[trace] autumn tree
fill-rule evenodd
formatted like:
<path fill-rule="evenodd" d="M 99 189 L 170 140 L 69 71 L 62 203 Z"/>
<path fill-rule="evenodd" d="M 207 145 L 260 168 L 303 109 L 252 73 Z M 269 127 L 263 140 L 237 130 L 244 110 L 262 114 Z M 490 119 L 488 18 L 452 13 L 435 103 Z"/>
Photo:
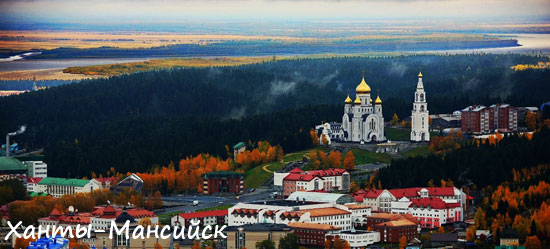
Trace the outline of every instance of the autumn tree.
<path fill-rule="evenodd" d="M 399 243 L 399 247 L 400 249 L 404 249 L 408 244 L 406 236 L 402 236 L 400 239 Z"/>
<path fill-rule="evenodd" d="M 390 122 L 393 126 L 396 126 L 399 122 L 399 118 L 397 114 L 398 113 L 394 113 Z"/>
<path fill-rule="evenodd" d="M 528 130 L 532 131 L 536 130 L 537 126 L 537 122 L 535 113 L 529 112 L 527 112 L 525 116 L 525 125 L 527 126 Z"/>
<path fill-rule="evenodd" d="M 438 233 L 442 234 L 445 233 L 445 230 L 443 226 L 440 226 L 438 229 Z"/>
<path fill-rule="evenodd" d="M 319 139 L 317 135 L 317 134 L 313 128 L 311 128 L 309 134 L 310 134 L 311 142 L 313 146 L 318 146 L 319 144 Z"/>
<path fill-rule="evenodd" d="M 325 240 L 324 245 L 324 249 L 331 249 L 332 247 L 332 242 L 330 238 L 329 240 L 328 236 Z"/>
<path fill-rule="evenodd" d="M 321 144 L 326 145 L 328 145 L 329 142 L 327 136 L 324 134 L 322 134 L 321 137 Z"/>
<path fill-rule="evenodd" d="M 147 217 L 143 217 L 145 218 L 140 219 L 138 223 L 140 225 L 144 227 L 152 226 L 153 225 L 151 220 Z"/>
<path fill-rule="evenodd" d="M 154 245 L 154 249 L 163 249 L 163 248 L 159 243 L 155 243 Z"/>
<path fill-rule="evenodd" d="M 336 249 L 343 249 L 344 245 L 343 241 L 337 236 L 336 235 L 332 243 L 333 244 L 333 248 Z"/>
<path fill-rule="evenodd" d="M 325 163 L 325 167 L 328 168 L 340 168 L 342 161 L 342 157 L 340 152 L 338 151 L 331 151 L 329 154 Z"/>
<path fill-rule="evenodd" d="M 349 170 L 353 170 L 355 165 L 354 162 L 355 158 L 353 152 L 350 150 L 346 153 L 343 164 L 345 169 Z"/>
<path fill-rule="evenodd" d="M 473 224 L 472 226 L 469 226 L 466 231 L 466 240 L 469 242 L 474 242 L 476 238 L 476 228 Z"/>
<path fill-rule="evenodd" d="M 201 249 L 201 246 L 200 246 L 198 241 L 195 240 L 194 242 L 193 240 L 193 244 L 192 249 Z"/>
<path fill-rule="evenodd" d="M 538 238 L 537 236 L 531 236 L 527 237 L 524 245 L 526 249 L 539 249 L 543 246 L 541 246 L 541 242 Z"/>

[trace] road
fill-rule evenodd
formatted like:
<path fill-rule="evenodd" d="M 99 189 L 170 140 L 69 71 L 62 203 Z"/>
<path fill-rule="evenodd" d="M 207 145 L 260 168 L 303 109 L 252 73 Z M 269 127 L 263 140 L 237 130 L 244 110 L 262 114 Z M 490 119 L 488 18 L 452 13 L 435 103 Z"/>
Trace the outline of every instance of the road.
<path fill-rule="evenodd" d="M 233 196 L 215 196 L 199 195 L 177 196 L 172 196 L 162 197 L 163 201 L 173 203 L 181 203 L 181 206 L 168 207 L 161 211 L 155 211 L 156 215 L 161 214 L 178 212 L 183 213 L 190 212 L 194 212 L 195 210 L 209 208 L 217 206 L 231 204 L 235 204 L 241 202 L 250 202 L 270 199 L 270 195 L 273 191 L 266 187 L 262 187 L 251 193 L 247 193 L 240 195 L 239 199 L 237 199 Z M 192 204 L 195 200 L 199 201 L 199 205 L 193 206 Z"/>

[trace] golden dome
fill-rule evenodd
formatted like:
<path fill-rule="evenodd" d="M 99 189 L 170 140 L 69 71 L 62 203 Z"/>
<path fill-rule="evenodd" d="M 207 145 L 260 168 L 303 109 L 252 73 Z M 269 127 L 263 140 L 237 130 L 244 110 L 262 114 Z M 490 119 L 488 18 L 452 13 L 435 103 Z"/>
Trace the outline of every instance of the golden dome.
<path fill-rule="evenodd" d="M 356 104 L 361 104 L 361 101 L 358 97 L 357 95 L 356 98 L 354 102 Z"/>
<path fill-rule="evenodd" d="M 356 93 L 360 94 L 363 93 L 370 93 L 371 91 L 371 89 L 365 81 L 363 76 L 361 83 L 356 87 Z"/>
<path fill-rule="evenodd" d="M 351 98 L 350 98 L 348 93 L 346 100 L 345 98 L 345 103 L 347 104 L 351 104 L 352 102 Z"/>
<path fill-rule="evenodd" d="M 419 78 L 422 78 L 422 74 L 421 71 L 418 75 Z"/>
<path fill-rule="evenodd" d="M 378 95 L 375 101 L 375 104 L 382 104 L 382 101 Z"/>

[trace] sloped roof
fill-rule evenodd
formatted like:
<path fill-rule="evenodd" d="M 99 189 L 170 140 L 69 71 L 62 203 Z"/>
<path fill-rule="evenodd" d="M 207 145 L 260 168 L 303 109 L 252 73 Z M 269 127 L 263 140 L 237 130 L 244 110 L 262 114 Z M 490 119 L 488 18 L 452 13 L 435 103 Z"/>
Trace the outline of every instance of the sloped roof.
<path fill-rule="evenodd" d="M 341 209 L 333 207 L 330 207 L 326 208 L 319 208 L 303 210 L 310 213 L 310 217 L 316 217 L 329 216 L 338 215 L 351 214 L 351 212 Z"/>
<path fill-rule="evenodd" d="M 444 209 L 456 207 L 460 206 L 460 204 L 458 203 L 447 203 L 445 202 L 441 199 L 437 197 L 428 197 L 430 198 L 412 199 L 410 204 L 409 207 L 423 207 L 425 208 L 430 207 L 433 209 Z"/>
<path fill-rule="evenodd" d="M 332 231 L 339 230 L 342 228 L 341 227 L 329 225 L 328 224 L 308 223 L 310 222 L 292 222 L 288 223 L 288 226 L 295 229 L 306 229 L 313 230 Z"/>
<path fill-rule="evenodd" d="M 297 191 L 289 195 L 286 200 L 301 201 L 315 202 L 328 203 L 334 203 L 341 204 L 350 203 L 355 201 L 355 199 L 349 195 L 345 194 L 329 193 L 307 192 Z"/>
<path fill-rule="evenodd" d="M 27 167 L 19 160 L 12 157 L 0 157 L 0 171 L 10 171 L 27 170 Z"/>
<path fill-rule="evenodd" d="M 90 180 L 78 179 L 59 178 L 53 177 L 45 177 L 37 184 L 46 185 L 53 185 L 70 186 L 83 187 L 87 184 L 88 184 Z"/>

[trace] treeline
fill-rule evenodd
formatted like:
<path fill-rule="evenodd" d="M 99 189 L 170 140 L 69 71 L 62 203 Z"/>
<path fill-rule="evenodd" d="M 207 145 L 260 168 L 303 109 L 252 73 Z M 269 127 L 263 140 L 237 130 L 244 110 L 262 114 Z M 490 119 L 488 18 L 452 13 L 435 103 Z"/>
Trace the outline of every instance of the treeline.
<path fill-rule="evenodd" d="M 0 98 L 0 134 L 15 131 L 19 125 L 27 124 L 27 132 L 11 139 L 29 149 L 45 148 L 46 162 L 52 166 L 50 171 L 53 176 L 76 177 L 89 174 L 91 170 L 102 172 L 114 165 L 120 172 L 143 171 L 156 165 L 167 165 L 189 155 L 208 153 L 225 157 L 225 145 L 231 146 L 240 141 L 266 141 L 280 145 L 288 152 L 310 147 L 308 131 L 322 121 L 340 121 L 347 89 L 353 92 L 360 79 L 362 68 L 375 96 L 379 88 L 383 104 L 384 117 L 389 120 L 395 112 L 400 118 L 409 116 L 419 65 L 422 69 L 431 113 L 447 113 L 475 103 L 487 105 L 504 101 L 517 106 L 537 106 L 548 100 L 550 70 L 533 70 L 515 71 L 509 68 L 517 64 L 530 64 L 549 59 L 542 56 L 506 55 L 462 55 L 444 56 L 428 55 L 370 58 L 363 57 L 285 60 L 233 67 L 192 68 L 145 72 L 102 79 L 88 80 L 20 95 Z"/>
<path fill-rule="evenodd" d="M 132 48 L 134 49 L 111 47 L 87 48 L 71 48 L 65 47 L 41 51 L 41 54 L 31 57 L 35 59 L 89 58 L 121 58 L 144 57 L 186 57 L 209 56 L 265 56 L 294 54 L 351 53 L 408 51 L 447 50 L 504 47 L 518 46 L 517 40 L 512 39 L 502 40 L 481 38 L 477 40 L 430 40 L 419 36 L 414 42 L 403 43 L 400 39 L 387 39 L 383 41 L 340 39 L 335 39 L 328 42 L 291 42 L 279 40 L 226 41 L 217 43 L 199 44 L 183 44 L 169 45 L 150 48 Z"/>
<path fill-rule="evenodd" d="M 427 182 L 440 179 L 452 179 L 457 187 L 474 184 L 479 187 L 496 186 L 505 181 L 512 181 L 512 169 L 520 170 L 536 166 L 540 164 L 550 164 L 550 131 L 546 126 L 537 131 L 530 139 L 526 136 L 505 136 L 498 142 L 491 143 L 488 141 L 480 143 L 472 142 L 462 144 L 460 148 L 441 154 L 430 154 L 426 157 L 418 157 L 393 160 L 390 166 L 379 171 L 379 177 L 384 188 L 397 188 L 404 187 L 425 186 Z"/>

